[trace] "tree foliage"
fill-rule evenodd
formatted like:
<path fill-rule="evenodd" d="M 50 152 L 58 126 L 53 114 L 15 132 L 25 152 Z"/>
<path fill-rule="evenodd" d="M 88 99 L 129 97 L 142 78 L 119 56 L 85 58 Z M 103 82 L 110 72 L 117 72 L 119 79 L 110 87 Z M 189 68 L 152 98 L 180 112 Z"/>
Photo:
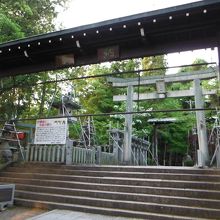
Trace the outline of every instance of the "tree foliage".
<path fill-rule="evenodd" d="M 12 40 L 24 37 L 43 33 L 55 30 L 55 25 L 54 20 L 57 15 L 56 7 L 60 6 L 64 7 L 68 0 L 15 0 L 17 1 L 11 0 L 0 0 L 0 29 L 1 33 L 0 42 Z"/>
<path fill-rule="evenodd" d="M 20 38 L 52 31 L 55 30 L 55 25 L 54 20 L 57 16 L 56 7 L 60 6 L 64 7 L 68 0 L 6 0 L 0 0 L 0 30 L 1 34 L 0 39 L 0 43 Z M 0 91 L 1 95 L 0 104 L 0 118 L 7 119 L 17 117 L 33 115 L 32 113 L 35 112 L 35 115 L 42 115 L 44 111 L 45 105 L 51 86 L 37 86 L 33 87 L 30 85 L 50 79 L 49 73 L 25 75 L 4 78 L 1 79 L 1 86 Z"/>

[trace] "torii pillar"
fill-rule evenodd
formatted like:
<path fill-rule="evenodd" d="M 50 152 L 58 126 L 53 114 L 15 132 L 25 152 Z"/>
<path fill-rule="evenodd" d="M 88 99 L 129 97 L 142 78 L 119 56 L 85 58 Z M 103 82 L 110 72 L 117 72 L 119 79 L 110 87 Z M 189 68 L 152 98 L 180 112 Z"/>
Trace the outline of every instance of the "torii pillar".
<path fill-rule="evenodd" d="M 208 145 L 207 134 L 206 125 L 205 114 L 204 110 L 200 110 L 202 111 L 196 111 L 197 130 L 199 146 L 198 155 L 198 166 L 199 166 L 203 167 L 209 165 L 209 158 Z M 203 109 L 204 107 L 204 103 L 203 94 L 202 90 L 201 83 L 200 79 L 195 79 L 194 82 L 194 86 L 195 104 L 195 108 L 198 109 Z"/>
<path fill-rule="evenodd" d="M 125 122 L 124 139 L 123 156 L 123 162 L 126 166 L 127 165 L 131 164 L 131 152 L 132 136 L 132 122 L 133 118 L 132 114 L 126 114 L 125 117 Z M 133 86 L 128 86 L 127 91 L 127 97 L 126 108 L 126 112 L 128 113 L 133 111 Z"/>

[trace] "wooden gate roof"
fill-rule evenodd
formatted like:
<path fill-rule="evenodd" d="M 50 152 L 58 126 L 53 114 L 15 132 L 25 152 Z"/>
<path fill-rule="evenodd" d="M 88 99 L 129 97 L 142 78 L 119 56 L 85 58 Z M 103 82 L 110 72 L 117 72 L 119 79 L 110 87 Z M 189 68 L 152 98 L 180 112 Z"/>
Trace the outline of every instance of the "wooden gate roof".
<path fill-rule="evenodd" d="M 154 11 L 134 15 L 110 20 L 83 26 L 30 37 L 9 42 L 0 45 L 0 77 L 18 74 L 32 73 L 41 71 L 59 69 L 72 66 L 78 66 L 97 63 L 114 60 L 121 60 L 168 53 L 213 47 L 220 45 L 220 0 L 210 0 L 208 1 L 202 1 Z"/>

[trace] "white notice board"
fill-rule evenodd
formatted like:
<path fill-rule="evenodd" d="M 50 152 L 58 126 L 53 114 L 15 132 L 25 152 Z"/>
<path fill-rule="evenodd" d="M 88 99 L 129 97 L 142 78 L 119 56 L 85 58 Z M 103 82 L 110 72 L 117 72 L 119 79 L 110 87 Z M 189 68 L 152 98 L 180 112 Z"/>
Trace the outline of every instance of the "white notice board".
<path fill-rule="evenodd" d="M 57 118 L 55 119 L 40 119 L 36 121 L 36 126 L 35 135 L 34 144 L 66 144 L 67 128 L 67 118 Z"/>

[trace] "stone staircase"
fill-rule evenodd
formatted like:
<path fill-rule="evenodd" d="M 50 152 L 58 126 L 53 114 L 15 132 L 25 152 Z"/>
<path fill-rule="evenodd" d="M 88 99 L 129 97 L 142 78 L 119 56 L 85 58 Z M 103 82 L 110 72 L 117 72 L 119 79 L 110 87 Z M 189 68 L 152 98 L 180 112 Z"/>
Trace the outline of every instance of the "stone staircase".
<path fill-rule="evenodd" d="M 16 183 L 15 202 L 18 205 L 48 209 L 64 209 L 108 215 L 135 218 L 160 220 L 175 219 L 195 220 L 202 219 L 220 219 L 220 170 L 214 169 L 207 169 L 163 167 L 140 167 L 118 166 L 70 166 L 54 164 L 36 163 L 25 163 L 25 164 L 11 166 L 0 172 L 0 182 Z"/>

